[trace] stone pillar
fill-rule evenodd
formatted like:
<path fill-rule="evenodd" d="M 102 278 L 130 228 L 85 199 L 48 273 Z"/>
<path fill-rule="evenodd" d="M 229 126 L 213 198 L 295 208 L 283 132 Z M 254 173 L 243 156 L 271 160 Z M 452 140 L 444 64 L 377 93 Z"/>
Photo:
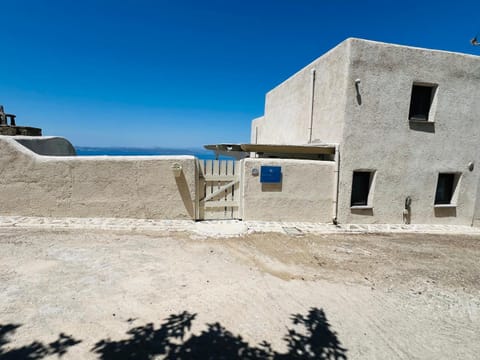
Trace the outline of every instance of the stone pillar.
<path fill-rule="evenodd" d="M 5 114 L 3 105 L 0 105 L 0 126 L 5 126 L 9 125 L 7 123 L 6 114 Z"/>
<path fill-rule="evenodd" d="M 16 126 L 16 120 L 15 122 L 16 115 L 12 114 L 5 114 L 6 118 L 7 116 L 7 121 L 9 117 L 10 119 L 10 126 Z M 8 121 L 7 122 L 8 124 Z"/>

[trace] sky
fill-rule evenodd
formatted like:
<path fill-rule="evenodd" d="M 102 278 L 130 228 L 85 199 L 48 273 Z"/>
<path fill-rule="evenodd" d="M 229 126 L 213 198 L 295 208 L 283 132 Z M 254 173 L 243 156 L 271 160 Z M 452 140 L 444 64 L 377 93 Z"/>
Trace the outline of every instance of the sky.
<path fill-rule="evenodd" d="M 0 102 L 8 113 L 17 114 L 17 125 L 40 127 L 45 135 L 64 136 L 77 146 L 167 147 L 192 148 L 211 143 L 249 143 L 251 120 L 263 115 L 265 94 L 296 72 L 345 39 L 351 37 L 480 55 L 480 47 L 473 47 L 468 41 L 480 31 L 480 1 L 428 1 L 255 0 L 151 0 L 85 0 L 79 1 L 0 0 L 2 15 L 0 42 L 3 53 L 0 57 Z"/>

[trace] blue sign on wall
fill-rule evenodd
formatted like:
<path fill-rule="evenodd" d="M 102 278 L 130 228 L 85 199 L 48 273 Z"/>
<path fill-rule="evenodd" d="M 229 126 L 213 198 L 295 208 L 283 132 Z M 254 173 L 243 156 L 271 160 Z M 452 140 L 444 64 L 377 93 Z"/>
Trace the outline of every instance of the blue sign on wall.
<path fill-rule="evenodd" d="M 262 183 L 280 183 L 282 180 L 281 166 L 261 166 L 260 181 Z"/>

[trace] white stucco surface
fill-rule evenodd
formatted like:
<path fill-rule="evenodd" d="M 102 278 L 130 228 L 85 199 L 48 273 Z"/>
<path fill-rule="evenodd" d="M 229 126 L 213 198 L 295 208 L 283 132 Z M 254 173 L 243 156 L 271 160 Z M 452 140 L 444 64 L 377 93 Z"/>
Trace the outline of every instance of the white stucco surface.
<path fill-rule="evenodd" d="M 348 64 L 348 42 L 344 42 L 313 62 L 267 93 L 265 100 L 265 115 L 252 121 L 252 139 L 256 139 L 258 143 L 269 144 L 302 145 L 310 142 L 317 143 L 321 142 L 336 143 L 340 141 L 342 132 L 345 111 Z M 313 97 L 313 112 L 312 109 L 312 95 Z M 314 78 L 315 83 L 311 84 Z"/>
<path fill-rule="evenodd" d="M 477 119 L 480 112 L 480 57 L 456 53 L 416 48 L 356 39 L 348 39 L 266 94 L 265 117 L 252 123 L 252 133 L 256 127 L 258 143 L 281 144 L 304 144 L 309 142 L 338 143 L 340 150 L 338 221 L 342 223 L 400 223 L 404 221 L 405 200 L 407 196 L 412 199 L 409 221 L 413 224 L 450 224 L 469 225 L 480 222 L 480 202 L 476 202 L 480 177 L 478 144 L 480 140 L 480 124 Z M 415 122 L 408 120 L 413 83 L 428 84 L 436 87 L 432 103 L 428 122 Z M 353 172 L 357 170 L 375 171 L 375 179 L 367 209 L 352 209 L 350 205 Z M 434 207 L 438 173 L 457 173 L 460 178 L 455 197 L 450 207 Z M 312 70 L 315 70 L 315 87 L 312 93 Z M 469 162 L 475 164 L 472 172 L 468 168 Z M 306 181 L 302 186 L 311 187 Z"/>
<path fill-rule="evenodd" d="M 339 221 L 347 223 L 401 222 L 406 197 L 411 196 L 411 223 L 472 224 L 479 172 L 478 166 L 472 171 L 467 170 L 469 162 L 479 164 L 478 142 L 480 138 L 480 124 L 477 119 L 480 112 L 480 58 L 475 56 L 407 47 L 360 40 L 350 38 L 350 67 L 347 92 L 347 104 L 341 150 Z M 350 191 L 353 171 L 359 169 L 375 169 L 376 176 L 372 200 L 372 211 L 354 211 L 350 209 Z M 408 120 L 412 86 L 414 82 L 436 84 L 437 88 L 430 112 L 430 122 L 415 123 Z M 441 171 L 461 173 L 456 208 L 434 208 L 434 201 L 438 175 Z M 360 79 L 361 105 L 356 100 L 355 79 Z"/>
<path fill-rule="evenodd" d="M 41 156 L 29 150 L 10 137 L 2 136 L 0 140 L 0 164 L 1 172 L 0 181 L 1 215 L 80 217 L 109 217 L 175 219 L 194 219 L 196 166 L 196 159 L 190 156 L 109 157 L 105 156 L 84 157 L 70 156 Z M 181 164 L 182 172 L 179 177 L 175 177 L 171 168 L 174 163 Z"/>
<path fill-rule="evenodd" d="M 262 116 L 252 120 L 251 133 L 251 138 L 250 140 L 251 144 L 256 144 L 258 143 L 258 139 L 261 138 L 262 134 L 260 134 L 262 127 L 264 117 Z"/>
<path fill-rule="evenodd" d="M 243 220 L 290 221 L 331 222 L 333 205 L 334 162 L 324 161 L 266 159 L 245 159 L 243 171 Z M 260 176 L 251 175 L 254 168 L 260 171 L 262 166 L 280 166 L 282 173 L 282 182 L 278 184 L 260 183 Z"/>

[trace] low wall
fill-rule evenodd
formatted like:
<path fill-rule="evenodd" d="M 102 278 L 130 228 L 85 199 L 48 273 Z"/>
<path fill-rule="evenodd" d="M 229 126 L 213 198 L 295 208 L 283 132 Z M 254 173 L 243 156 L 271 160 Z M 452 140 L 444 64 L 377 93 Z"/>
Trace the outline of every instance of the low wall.
<path fill-rule="evenodd" d="M 41 156 L 24 147 L 11 137 L 0 135 L 0 197 L 1 201 L 0 215 L 79 217 L 113 217 L 136 218 L 177 219 L 193 219 L 195 215 L 195 201 L 196 159 L 192 156 L 108 157 L 104 156 L 81 157 L 73 156 Z M 171 168 L 174 163 L 181 164 L 183 171 L 179 177 L 175 177 Z"/>
<path fill-rule="evenodd" d="M 322 161 L 252 158 L 243 160 L 243 220 L 316 222 L 327 223 L 332 222 L 334 178 L 334 162 Z M 260 175 L 256 176 L 251 173 L 254 168 L 260 171 L 262 165 L 273 166 L 280 166 L 282 171 L 282 181 L 278 184 L 265 184 L 260 182 Z"/>

